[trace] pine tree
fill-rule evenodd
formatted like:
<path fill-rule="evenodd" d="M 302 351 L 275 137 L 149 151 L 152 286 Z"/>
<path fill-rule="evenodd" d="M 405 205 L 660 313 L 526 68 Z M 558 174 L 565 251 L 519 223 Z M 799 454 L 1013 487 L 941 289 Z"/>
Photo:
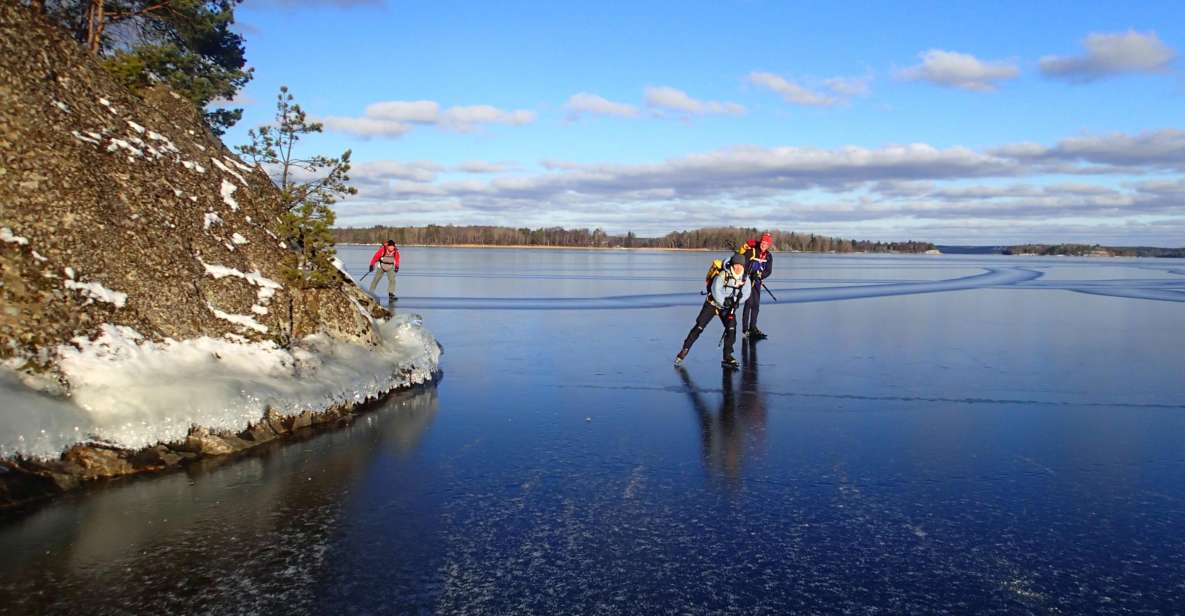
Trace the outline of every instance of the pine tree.
<path fill-rule="evenodd" d="M 296 153 L 296 146 L 306 135 L 323 131 L 320 123 L 310 121 L 286 86 L 282 86 L 277 97 L 275 122 L 247 132 L 252 144 L 237 147 L 243 156 L 268 169 L 280 190 L 284 209 L 278 231 L 292 253 L 289 266 L 284 273 L 287 282 L 301 288 L 327 287 L 338 283 L 339 275 L 333 262 L 335 254 L 332 226 L 336 217 L 331 207 L 341 196 L 357 194 L 357 190 L 348 184 L 351 152 L 347 150 L 339 157 L 313 156 L 301 159 Z"/>
<path fill-rule="evenodd" d="M 244 0 L 33 0 L 31 4 L 53 22 L 69 32 L 93 54 L 100 57 L 102 65 L 118 80 L 137 94 L 153 85 L 165 84 L 203 110 L 208 126 L 219 135 L 241 118 L 242 109 L 205 109 L 215 100 L 231 100 L 251 78 L 251 70 L 246 67 L 242 37 L 229 28 L 234 22 L 234 7 Z"/>

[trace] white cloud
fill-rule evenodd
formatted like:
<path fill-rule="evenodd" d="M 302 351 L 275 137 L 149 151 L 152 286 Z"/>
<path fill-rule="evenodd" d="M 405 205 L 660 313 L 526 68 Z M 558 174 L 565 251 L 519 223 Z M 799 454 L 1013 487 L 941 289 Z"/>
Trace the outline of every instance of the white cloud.
<path fill-rule="evenodd" d="M 810 90 L 800 85 L 775 74 L 764 72 L 751 72 L 747 79 L 749 83 L 772 91 L 779 94 L 788 103 L 807 106 L 830 107 L 837 105 L 841 102 L 838 98 Z M 851 85 L 846 82 L 842 82 L 841 87 L 850 89 Z"/>
<path fill-rule="evenodd" d="M 345 133 L 367 138 L 374 137 L 399 137 L 411 130 L 411 126 L 399 122 L 367 117 L 350 117 L 331 116 L 318 119 L 326 129 L 333 132 Z"/>
<path fill-rule="evenodd" d="M 1086 50 L 1084 55 L 1064 57 L 1060 56 L 1047 56 L 1042 58 L 1039 64 L 1042 74 L 1049 78 L 1060 79 L 1076 83 L 1091 82 L 1108 76 L 1126 73 L 1157 73 L 1166 72 L 1177 54 L 1162 42 L 1154 32 L 1142 33 L 1131 30 L 1124 33 L 1111 34 L 1101 33 L 1092 33 L 1087 36 L 1083 44 Z"/>
<path fill-rule="evenodd" d="M 849 97 L 866 96 L 870 93 L 871 75 L 862 77 L 836 77 L 825 80 L 825 85 L 838 95 Z"/>
<path fill-rule="evenodd" d="M 523 125 L 532 123 L 537 118 L 534 112 L 523 110 L 505 111 L 489 105 L 478 105 L 474 106 L 452 107 L 444 111 L 440 116 L 439 125 L 463 132 L 469 131 L 482 124 L 496 124 Z"/>
<path fill-rule="evenodd" d="M 1012 62 L 984 62 L 970 54 L 934 49 L 919 54 L 922 62 L 918 65 L 898 71 L 896 75 L 900 79 L 908 81 L 927 81 L 936 85 L 980 92 L 990 92 L 996 90 L 1000 81 L 1016 78 L 1020 73 L 1020 69 Z"/>
<path fill-rule="evenodd" d="M 438 173 L 444 170 L 442 166 L 434 162 L 426 161 L 405 162 L 385 160 L 386 161 L 371 161 L 352 164 L 350 174 L 353 182 L 373 183 L 391 179 L 419 182 L 430 182 L 435 180 Z"/>
<path fill-rule="evenodd" d="M 536 116 L 534 112 L 523 110 L 506 111 L 490 105 L 458 106 L 442 109 L 438 102 L 421 100 L 417 101 L 383 101 L 370 104 L 366 107 L 364 117 L 352 117 L 331 116 L 319 119 L 328 130 L 364 137 L 398 137 L 410 131 L 414 125 L 433 125 L 442 129 L 468 133 L 482 125 L 493 124 L 523 125 L 534 122 Z"/>
<path fill-rule="evenodd" d="M 645 90 L 645 99 L 648 106 L 659 111 L 671 111 L 689 115 L 740 115 L 745 113 L 745 107 L 731 102 L 700 101 L 693 98 L 683 91 L 667 86 L 647 86 Z"/>
<path fill-rule="evenodd" d="M 574 121 L 585 115 L 613 116 L 631 118 L 639 116 L 639 109 L 632 105 L 610 101 L 598 95 L 581 92 L 570 97 L 564 106 L 568 119 Z"/>
<path fill-rule="evenodd" d="M 476 160 L 472 160 L 463 162 L 453 167 L 454 171 L 473 174 L 484 174 L 501 173 L 517 169 L 517 166 L 511 163 L 501 162 L 495 162 Z"/>
<path fill-rule="evenodd" d="M 366 107 L 365 113 L 367 117 L 385 121 L 431 124 L 436 123 L 440 116 L 440 105 L 433 101 L 423 100 L 419 101 L 388 101 L 373 103 Z"/>

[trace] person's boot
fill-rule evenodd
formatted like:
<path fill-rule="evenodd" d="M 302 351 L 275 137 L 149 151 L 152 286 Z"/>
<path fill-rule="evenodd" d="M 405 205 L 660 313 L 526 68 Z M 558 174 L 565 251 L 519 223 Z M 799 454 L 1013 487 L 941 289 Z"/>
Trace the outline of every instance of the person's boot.
<path fill-rule="evenodd" d="M 768 336 L 762 332 L 754 325 L 747 333 L 750 338 L 754 340 L 765 340 Z"/>
<path fill-rule="evenodd" d="M 396 295 L 392 293 L 388 293 L 387 297 L 389 301 L 393 302 L 398 301 L 398 299 Z"/>
<path fill-rule="evenodd" d="M 723 368 L 732 369 L 739 369 L 740 365 L 738 361 L 731 355 L 726 355 L 723 359 L 721 363 Z"/>
<path fill-rule="evenodd" d="M 689 348 L 683 348 L 677 355 L 674 361 L 674 365 L 677 367 L 681 365 L 683 361 L 689 352 Z"/>

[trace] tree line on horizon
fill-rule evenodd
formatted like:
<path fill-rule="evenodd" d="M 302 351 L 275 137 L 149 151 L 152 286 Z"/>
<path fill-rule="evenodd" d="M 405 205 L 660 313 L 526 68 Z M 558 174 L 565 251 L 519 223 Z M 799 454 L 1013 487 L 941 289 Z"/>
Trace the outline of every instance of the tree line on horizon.
<path fill-rule="evenodd" d="M 612 235 L 600 229 L 550 227 L 538 229 L 471 225 L 429 225 L 422 227 L 397 227 L 375 226 L 364 228 L 334 228 L 333 232 L 336 242 L 352 244 L 378 244 L 391 239 L 398 244 L 439 246 L 460 245 L 607 248 L 717 249 L 734 249 L 746 240 L 759 238 L 762 231 L 756 228 L 714 227 L 668 233 L 659 237 L 641 237 L 631 232 L 621 235 Z M 920 253 L 936 248 L 933 243 L 916 241 L 894 242 L 880 242 L 857 240 L 771 229 L 774 248 L 785 251 L 850 253 L 855 252 L 887 252 Z"/>
<path fill-rule="evenodd" d="M 1010 246 L 1004 249 L 1003 254 L 1010 255 L 1067 256 L 1109 256 L 1185 258 L 1185 248 L 1137 247 L 1117 247 L 1094 244 L 1057 244 L 1053 245 L 1041 244 L 1025 244 Z"/>

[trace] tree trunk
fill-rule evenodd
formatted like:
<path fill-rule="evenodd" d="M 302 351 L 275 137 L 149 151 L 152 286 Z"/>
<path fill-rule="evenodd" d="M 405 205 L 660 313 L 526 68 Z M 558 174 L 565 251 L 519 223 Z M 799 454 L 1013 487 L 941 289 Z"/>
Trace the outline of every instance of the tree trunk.
<path fill-rule="evenodd" d="M 105 0 L 91 0 L 89 6 L 87 16 L 87 48 L 94 55 L 98 55 L 102 41 L 102 36 L 105 25 Z"/>

